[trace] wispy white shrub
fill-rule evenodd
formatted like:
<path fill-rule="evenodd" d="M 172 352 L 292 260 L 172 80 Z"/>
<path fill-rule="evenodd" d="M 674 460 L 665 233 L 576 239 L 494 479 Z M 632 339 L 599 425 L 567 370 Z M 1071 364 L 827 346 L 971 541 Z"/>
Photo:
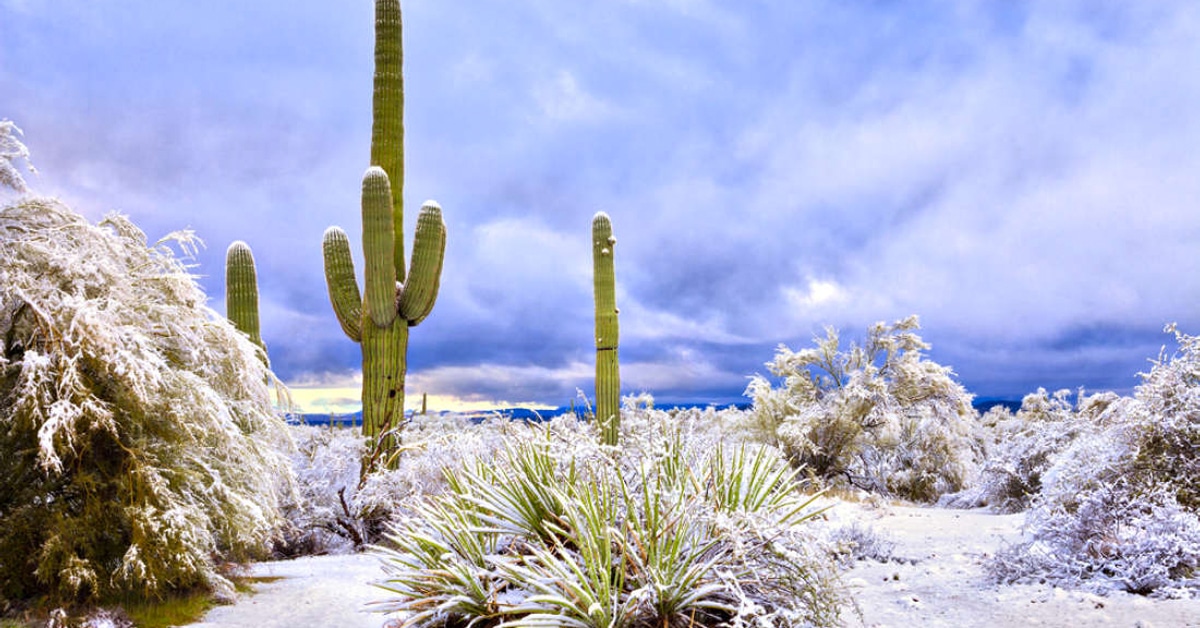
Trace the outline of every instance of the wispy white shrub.
<path fill-rule="evenodd" d="M 22 194 L 27 191 L 26 184 L 18 166 L 18 162 L 24 161 L 29 172 L 36 172 L 29 160 L 29 151 L 20 139 L 22 132 L 11 120 L 0 120 L 0 188 L 8 188 Z"/>
<path fill-rule="evenodd" d="M 95 226 L 53 199 L 28 197 L 0 211 L 0 521 L 0 596 L 11 600 L 42 596 L 66 601 L 153 594 L 196 586 L 227 587 L 214 562 L 263 555 L 279 523 L 277 503 L 288 487 L 287 434 L 273 407 L 269 374 L 248 338 L 205 305 L 206 297 L 168 243 L 190 252 L 198 241 L 188 232 L 174 234 L 165 242 L 148 246 L 145 235 L 127 219 L 114 214 Z"/>
<path fill-rule="evenodd" d="M 922 352 L 930 347 L 916 333 L 920 326 L 915 316 L 890 324 L 873 324 L 864 342 L 843 349 L 837 329 L 827 328 L 825 338 L 815 338 L 816 347 L 795 352 L 782 345 L 767 368 L 779 380 L 777 386 L 763 376 L 754 376 L 745 393 L 754 400 L 750 428 L 761 439 L 782 449 L 793 463 L 833 486 L 851 486 L 919 501 L 933 501 L 943 494 L 963 489 L 975 472 L 980 446 L 976 432 L 978 416 L 971 404 L 972 396 L 953 379 L 953 371 L 926 358 Z"/>
<path fill-rule="evenodd" d="M 1160 356 L 1131 399 L 1111 401 L 1097 417 L 1096 427 L 1078 436 L 1042 475 L 1042 489 L 1026 519 L 1030 540 L 999 553 L 990 570 L 1000 582 L 1044 580 L 1102 590 L 1116 589 L 1167 596 L 1200 594 L 1200 339 L 1167 327 L 1179 343 L 1179 351 L 1171 357 Z"/>

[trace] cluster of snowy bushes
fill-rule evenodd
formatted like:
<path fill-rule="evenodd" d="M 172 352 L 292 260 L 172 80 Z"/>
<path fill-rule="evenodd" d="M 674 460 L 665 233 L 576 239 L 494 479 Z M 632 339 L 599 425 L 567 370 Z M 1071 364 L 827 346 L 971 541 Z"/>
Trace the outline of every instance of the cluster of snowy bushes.
<path fill-rule="evenodd" d="M 1188 596 L 1200 591 L 1200 339 L 1169 327 L 1180 347 L 1174 356 L 1160 356 L 1132 398 L 1107 394 L 1083 396 L 1072 409 L 1063 392 L 1049 398 L 1043 391 L 1028 397 L 1014 418 L 998 414 L 993 451 L 978 487 L 952 499 L 963 505 L 989 503 L 1006 510 L 1027 509 L 1027 541 L 1004 549 L 992 562 L 990 571 L 999 582 L 1051 581 L 1066 586 L 1082 586 L 1101 591 L 1115 589 L 1166 596 Z"/>
<path fill-rule="evenodd" d="M 272 404 L 271 377 L 248 339 L 204 305 L 207 298 L 169 244 L 188 250 L 196 242 L 189 233 L 173 234 L 166 243 L 148 244 L 145 235 L 126 219 L 115 215 L 94 226 L 55 200 L 26 196 L 0 210 L 0 436 L 0 600 L 44 599 L 56 603 L 103 600 L 126 595 L 144 596 L 200 586 L 233 593 L 216 565 L 266 555 L 281 522 L 276 505 L 291 491 L 285 426 Z"/>
<path fill-rule="evenodd" d="M 810 349 L 794 351 L 782 346 L 768 366 L 778 382 L 755 376 L 746 393 L 755 401 L 747 426 L 752 437 L 779 447 L 791 462 L 830 487 L 854 487 L 882 495 L 955 507 L 987 507 L 1000 512 L 1027 512 L 1027 541 L 1004 549 L 990 564 L 990 572 L 998 582 L 1052 581 L 1061 585 L 1165 595 L 1194 595 L 1200 588 L 1200 340 L 1169 327 L 1180 347 L 1175 356 L 1160 356 L 1132 398 L 1109 393 L 1083 395 L 1072 405 L 1070 391 L 1030 393 L 1016 413 L 997 406 L 981 417 L 971 408 L 971 397 L 953 379 L 950 370 L 928 360 L 920 352 L 928 347 L 915 333 L 915 317 L 890 325 L 876 324 L 863 343 L 843 349 L 837 332 L 831 329 Z"/>
<path fill-rule="evenodd" d="M 782 449 L 791 461 L 831 487 L 857 488 L 920 502 L 933 502 L 944 494 L 960 490 L 972 481 L 981 451 L 972 396 L 954 380 L 951 370 L 926 358 L 923 351 L 930 347 L 917 335 L 918 323 L 916 316 L 890 324 L 878 323 L 871 327 L 865 341 L 843 348 L 838 331 L 828 327 L 826 337 L 816 339 L 816 347 L 795 352 L 781 345 L 768 369 L 779 380 L 776 385 L 763 376 L 753 377 L 746 394 L 753 399 L 752 433 L 757 438 Z"/>

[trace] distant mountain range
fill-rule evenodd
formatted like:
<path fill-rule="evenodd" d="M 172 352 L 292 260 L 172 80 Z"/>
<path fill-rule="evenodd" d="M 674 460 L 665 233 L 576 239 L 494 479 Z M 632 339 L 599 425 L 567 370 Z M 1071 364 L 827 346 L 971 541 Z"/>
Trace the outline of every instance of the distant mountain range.
<path fill-rule="evenodd" d="M 504 416 L 517 420 L 540 421 L 571 412 L 583 415 L 584 409 L 564 406 L 552 409 L 535 410 L 527 408 L 509 408 L 490 411 L 460 412 L 434 412 L 430 414 L 453 414 L 464 415 L 478 420 L 497 415 Z M 289 422 L 313 425 L 362 425 L 362 413 L 360 411 L 350 414 L 306 413 L 297 413 L 288 416 Z M 1003 406 L 1014 412 L 1021 407 L 1021 400 L 990 398 L 976 398 L 972 404 L 981 414 L 995 406 Z M 741 409 L 749 409 L 751 405 L 748 401 L 743 403 L 722 405 L 705 403 L 655 404 L 655 409 L 666 410 L 685 408 L 702 408 L 713 407 L 722 409 L 730 407 Z"/>

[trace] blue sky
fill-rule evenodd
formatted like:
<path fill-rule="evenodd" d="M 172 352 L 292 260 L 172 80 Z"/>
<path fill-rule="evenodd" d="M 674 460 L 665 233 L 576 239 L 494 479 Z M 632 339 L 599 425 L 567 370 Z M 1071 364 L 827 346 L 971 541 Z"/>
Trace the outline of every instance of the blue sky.
<path fill-rule="evenodd" d="M 803 347 L 828 324 L 853 338 L 873 322 L 919 314 L 933 360 L 952 366 L 969 390 L 983 396 L 1019 396 L 1040 386 L 1128 390 L 1166 343 L 1165 322 L 1200 333 L 1200 6 L 1193 2 L 688 0 L 408 0 L 404 2 L 407 97 L 407 221 L 427 197 L 443 204 L 449 233 L 441 294 L 432 315 L 411 334 L 409 391 L 460 401 L 564 404 L 591 385 L 593 355 L 589 225 L 593 212 L 606 210 L 614 221 L 624 390 L 652 392 L 659 400 L 735 401 L 778 344 Z M 40 173 L 29 184 L 96 220 L 110 210 L 129 214 L 153 239 L 179 228 L 193 228 L 207 243 L 195 271 L 222 312 L 224 250 L 235 238 L 249 242 L 258 262 L 265 339 L 278 374 L 305 392 L 304 404 L 353 403 L 359 348 L 343 336 L 327 302 L 319 249 L 324 228 L 341 224 L 357 242 L 359 189 L 369 144 L 373 4 L 365 0 L 213 2 L 0 0 L 0 116 L 21 125 Z"/>

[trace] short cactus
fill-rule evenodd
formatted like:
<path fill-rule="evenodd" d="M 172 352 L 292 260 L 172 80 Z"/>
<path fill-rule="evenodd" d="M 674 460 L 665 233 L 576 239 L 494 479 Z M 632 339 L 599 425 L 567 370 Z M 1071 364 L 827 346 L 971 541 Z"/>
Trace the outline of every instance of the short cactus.
<path fill-rule="evenodd" d="M 403 424 L 408 329 L 420 323 L 432 310 L 438 291 L 445 246 L 445 227 L 439 206 L 430 200 L 422 208 L 418 217 L 410 267 L 406 270 L 403 229 L 403 96 L 401 16 L 399 0 L 376 0 L 376 36 L 371 165 L 364 174 L 362 193 L 363 248 L 365 259 L 365 288 L 360 294 L 346 233 L 336 226 L 326 230 L 323 243 L 327 285 L 333 308 L 346 335 L 361 344 L 363 359 L 363 433 L 375 440 L 374 460 L 387 460 L 398 442 L 396 434 Z"/>
<path fill-rule="evenodd" d="M 618 355 L 619 332 L 615 290 L 614 249 L 616 242 L 609 217 L 602 211 L 594 216 L 592 223 L 592 245 L 594 268 L 595 332 L 596 352 L 596 416 L 603 444 L 617 445 L 620 420 L 620 385 Z"/>
<path fill-rule="evenodd" d="M 259 303 L 255 264 L 252 252 L 249 246 L 243 241 L 235 241 L 227 248 L 226 263 L 226 303 L 227 317 L 238 330 L 248 335 L 251 340 L 262 349 L 262 360 L 267 363 L 266 348 L 260 334 Z"/>

